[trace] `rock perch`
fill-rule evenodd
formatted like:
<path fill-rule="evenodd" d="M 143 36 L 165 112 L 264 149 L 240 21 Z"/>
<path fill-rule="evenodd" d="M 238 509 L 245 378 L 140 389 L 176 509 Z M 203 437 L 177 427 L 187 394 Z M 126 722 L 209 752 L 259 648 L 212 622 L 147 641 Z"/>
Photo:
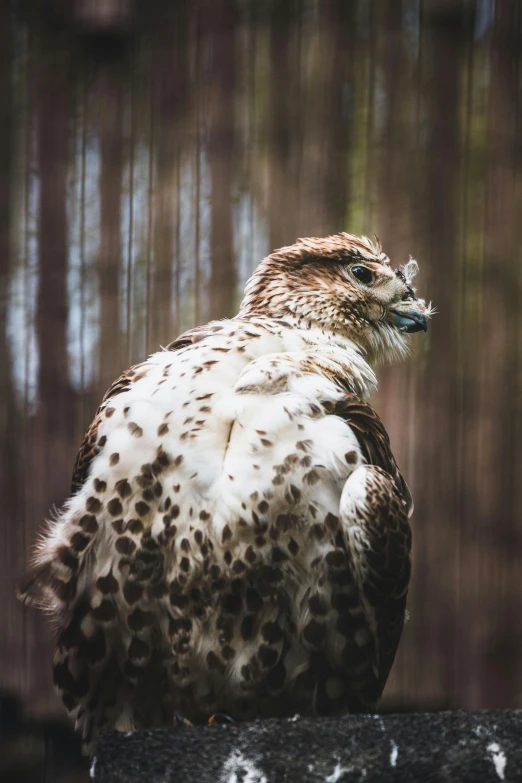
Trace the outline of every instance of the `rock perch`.
<path fill-rule="evenodd" d="M 130 734 L 111 732 L 102 736 L 97 755 L 92 759 L 91 776 L 95 783 L 173 783 L 189 781 L 200 783 L 338 783 L 364 782 L 431 783 L 497 783 L 501 781 L 522 781 L 522 711 L 507 711 L 416 713 L 376 716 L 354 715 L 333 719 L 310 719 L 268 720 L 243 724 L 140 731 Z"/>

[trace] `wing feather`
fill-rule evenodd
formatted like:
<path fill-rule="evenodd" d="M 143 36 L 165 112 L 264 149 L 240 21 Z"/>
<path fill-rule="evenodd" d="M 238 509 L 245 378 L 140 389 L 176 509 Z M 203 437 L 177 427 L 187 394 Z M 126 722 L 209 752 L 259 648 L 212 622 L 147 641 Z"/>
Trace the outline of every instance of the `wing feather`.
<path fill-rule="evenodd" d="M 128 391 L 141 365 L 135 365 L 121 375 L 110 387 L 105 394 L 93 420 L 86 431 L 78 452 L 73 470 L 71 490 L 73 494 L 81 489 L 88 475 L 91 464 L 100 449 L 98 442 L 98 432 L 103 420 L 103 414 L 111 399 L 120 394 Z"/>
<path fill-rule="evenodd" d="M 341 517 L 357 580 L 366 608 L 374 638 L 374 664 L 362 688 L 363 701 L 370 704 L 375 703 L 380 697 L 393 663 L 404 623 L 407 593 L 411 569 L 411 532 L 408 520 L 408 502 L 398 488 L 396 478 L 381 467 L 374 465 L 363 465 L 350 476 L 343 490 L 340 507 Z"/>
<path fill-rule="evenodd" d="M 335 405 L 333 413 L 347 421 L 355 434 L 367 463 L 381 468 L 391 476 L 398 491 L 406 503 L 408 518 L 413 513 L 413 500 L 409 489 L 398 467 L 393 455 L 388 434 L 380 418 L 370 405 L 362 400 L 354 393 L 346 392 L 345 397 Z"/>
<path fill-rule="evenodd" d="M 73 470 L 71 490 L 73 494 L 79 491 L 87 479 L 92 462 L 101 449 L 98 439 L 98 432 L 104 417 L 104 412 L 113 398 L 118 395 L 128 391 L 136 379 L 140 377 L 140 370 L 145 363 L 133 366 L 124 372 L 114 381 L 105 394 L 92 422 L 86 432 L 79 449 Z M 185 332 L 167 346 L 166 350 L 175 352 L 204 339 L 215 332 L 222 330 L 223 326 L 218 323 L 194 328 Z"/>

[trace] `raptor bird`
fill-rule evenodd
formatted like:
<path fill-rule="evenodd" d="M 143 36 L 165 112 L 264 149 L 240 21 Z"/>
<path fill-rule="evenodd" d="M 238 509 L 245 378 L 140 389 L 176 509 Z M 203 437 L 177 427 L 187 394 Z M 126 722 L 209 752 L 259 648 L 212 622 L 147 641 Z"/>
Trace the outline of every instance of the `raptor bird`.
<path fill-rule="evenodd" d="M 405 333 L 425 330 L 432 308 L 415 295 L 411 280 L 417 265 L 412 261 L 394 272 L 378 241 L 342 233 L 328 237 L 302 239 L 265 257 L 248 282 L 238 316 L 190 329 L 167 347 L 124 373 L 108 390 L 84 438 L 74 468 L 72 495 L 41 536 L 22 598 L 51 613 L 57 633 L 53 680 L 89 751 L 104 726 L 124 730 L 172 723 L 179 712 L 193 723 L 206 722 L 211 714 L 224 711 L 236 719 L 301 714 L 331 714 L 372 709 L 383 691 L 402 631 L 410 572 L 410 493 L 393 457 L 385 427 L 366 400 L 377 384 L 372 366 L 379 360 L 399 357 L 408 351 Z"/>

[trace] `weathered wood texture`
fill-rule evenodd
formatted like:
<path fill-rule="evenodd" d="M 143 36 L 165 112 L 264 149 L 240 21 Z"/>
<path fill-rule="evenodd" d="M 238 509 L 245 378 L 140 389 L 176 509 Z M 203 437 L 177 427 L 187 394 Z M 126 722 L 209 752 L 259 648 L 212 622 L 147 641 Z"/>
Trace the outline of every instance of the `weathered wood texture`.
<path fill-rule="evenodd" d="M 422 266 L 417 285 L 439 308 L 426 340 L 416 340 L 410 362 L 381 372 L 381 390 L 375 401 L 414 496 L 414 566 L 410 614 L 384 703 L 401 707 L 522 707 L 522 592 L 519 587 L 522 562 L 522 364 L 521 107 L 522 7 L 517 0 L 499 2 L 362 0 L 237 2 L 231 0 L 119 3 L 126 19 L 103 28 L 72 13 L 90 2 L 0 2 L 0 421 L 0 624 L 0 685 L 16 693 L 35 715 L 60 710 L 50 683 L 51 632 L 42 618 L 16 604 L 15 591 L 31 541 L 51 508 L 66 497 L 75 450 L 105 388 L 121 370 L 197 322 L 235 312 L 247 276 L 264 253 L 299 236 L 345 230 L 379 235 L 395 264 L 413 254 Z"/>

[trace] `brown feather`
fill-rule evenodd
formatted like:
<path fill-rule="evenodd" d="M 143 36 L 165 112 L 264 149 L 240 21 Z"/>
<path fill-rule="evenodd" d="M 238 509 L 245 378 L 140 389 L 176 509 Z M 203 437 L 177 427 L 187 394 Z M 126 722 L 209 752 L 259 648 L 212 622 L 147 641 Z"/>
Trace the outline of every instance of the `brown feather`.
<path fill-rule="evenodd" d="M 73 470 L 71 490 L 73 494 L 79 490 L 83 485 L 88 475 L 91 464 L 99 450 L 97 444 L 99 428 L 103 417 L 103 413 L 111 399 L 120 394 L 128 391 L 133 379 L 141 365 L 135 365 L 125 372 L 115 381 L 111 385 L 105 394 L 92 422 L 86 432 L 79 449 Z"/>
<path fill-rule="evenodd" d="M 408 518 L 413 513 L 413 500 L 409 489 L 398 467 L 393 455 L 388 434 L 380 418 L 370 405 L 351 392 L 347 392 L 345 398 L 335 406 L 334 413 L 347 421 L 354 431 L 359 442 L 367 463 L 381 468 L 391 476 L 398 491 L 404 499 L 406 503 Z"/>

